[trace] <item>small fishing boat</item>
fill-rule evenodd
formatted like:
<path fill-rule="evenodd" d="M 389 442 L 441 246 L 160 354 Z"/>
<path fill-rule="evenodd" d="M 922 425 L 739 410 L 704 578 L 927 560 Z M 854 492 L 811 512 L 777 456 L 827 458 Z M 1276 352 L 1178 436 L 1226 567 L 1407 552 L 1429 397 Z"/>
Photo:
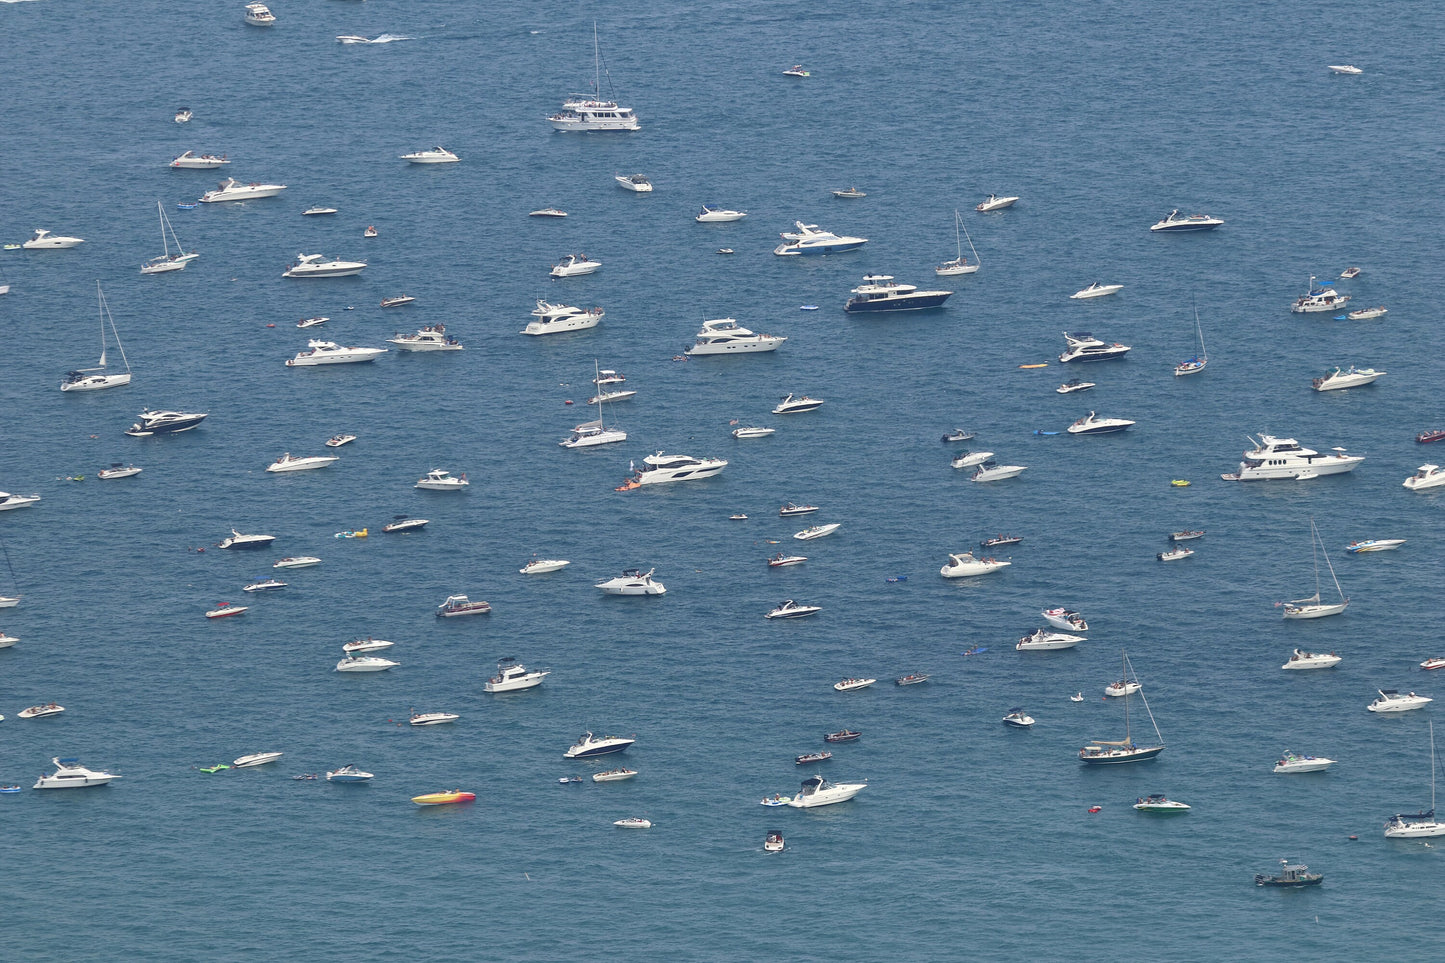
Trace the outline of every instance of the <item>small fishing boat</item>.
<path fill-rule="evenodd" d="M 1156 557 L 1160 562 L 1166 562 L 1180 560 L 1191 556 L 1195 554 L 1193 550 L 1183 546 L 1179 546 L 1157 554 Z"/>
<path fill-rule="evenodd" d="M 830 751 L 824 750 L 800 755 L 795 758 L 795 765 L 805 765 L 823 762 L 832 759 L 833 755 Z"/>
<path fill-rule="evenodd" d="M 852 186 L 845 189 L 831 191 L 832 195 L 837 198 L 848 199 L 858 199 L 866 197 L 866 193 Z"/>
<path fill-rule="evenodd" d="M 1416 436 L 1416 442 L 1421 444 L 1437 442 L 1445 439 L 1445 429 L 1432 429 L 1423 431 Z"/>
<path fill-rule="evenodd" d="M 445 791 L 419 795 L 411 798 L 412 802 L 420 806 L 431 806 L 473 802 L 476 798 L 475 793 L 455 789 L 450 791 Z"/>

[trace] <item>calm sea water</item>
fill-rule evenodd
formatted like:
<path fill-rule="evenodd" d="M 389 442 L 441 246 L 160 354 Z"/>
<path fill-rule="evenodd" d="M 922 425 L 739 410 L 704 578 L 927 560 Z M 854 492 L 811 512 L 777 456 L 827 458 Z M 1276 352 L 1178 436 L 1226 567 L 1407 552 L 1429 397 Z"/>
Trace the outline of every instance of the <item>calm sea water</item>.
<path fill-rule="evenodd" d="M 1399 487 L 1428 455 L 1412 435 L 1440 422 L 1436 304 L 1441 24 L 1380 5 L 1216 5 L 1207 17 L 1153 4 L 953 4 L 585 6 L 563 12 L 431 2 L 275 4 L 275 29 L 245 28 L 240 5 L 141 3 L 126 7 L 41 2 L 0 5 L 8 59 L 0 230 L 13 242 L 39 227 L 88 239 L 80 250 L 3 254 L 0 487 L 45 499 L 0 521 L 24 602 L 0 621 L 21 643 L 0 657 L 0 781 L 28 787 L 4 798 L 6 944 L 31 959 L 392 958 L 423 953 L 486 959 L 1031 958 L 1242 958 L 1289 947 L 1322 958 L 1437 956 L 1418 924 L 1440 879 L 1435 847 L 1384 841 L 1383 818 L 1428 804 L 1430 710 L 1384 719 L 1364 711 L 1379 686 L 1445 696 L 1416 663 L 1433 654 L 1442 499 Z M 983 263 L 939 313 L 854 319 L 840 306 L 865 272 L 933 286 L 932 266 L 954 254 L 953 209 L 961 208 Z M 1084 741 L 1122 737 L 1122 705 L 1101 698 L 1124 649 L 1142 678 L 1169 749 L 1155 763 L 1100 772 L 1077 764 Z M 1352 476 L 1244 487 L 1217 480 L 1259 430 L 1369 456 Z M 294 320 L 328 314 L 320 336 L 359 345 L 441 321 L 467 350 L 328 371 L 282 366 L 307 340 Z M 635 135 L 555 135 L 542 119 L 592 80 L 594 16 L 615 95 L 643 119 Z M 808 775 L 791 762 L 841 726 L 863 730 L 822 771 L 871 783 L 856 802 L 805 813 L 756 805 Z M 76 397 L 55 390 L 64 371 L 95 360 L 95 280 L 102 282 L 136 376 L 131 387 Z M 609 414 L 631 433 L 628 444 L 573 453 L 554 444 L 584 417 L 593 363 L 622 370 L 639 395 Z M 1271 603 L 1311 593 L 1309 518 L 1315 519 L 1352 606 L 1341 618 L 1285 624 Z M 184 149 L 228 153 L 233 177 L 288 184 L 280 199 L 179 211 L 219 177 L 165 166 Z M 772 356 L 672 362 L 704 318 L 727 316 L 790 340 Z M 619 495 L 629 464 L 658 449 L 730 459 L 718 480 Z M 1365 272 L 1340 290 L 1391 312 L 1367 324 L 1287 312 L 1312 273 L 1330 279 L 1352 263 Z M 629 783 L 559 785 L 617 762 L 567 763 L 560 755 L 583 729 L 636 734 Z M 786 571 L 763 566 L 799 527 L 775 515 L 784 499 L 809 500 L 843 528 Z M 936 576 L 947 555 L 1002 530 L 1025 536 L 1004 573 L 956 583 Z M 969 484 L 937 437 L 960 424 L 1025 475 L 993 487 Z M 1011 649 L 1055 603 L 1083 610 L 1093 629 L 1077 650 L 1040 656 Z M 871 239 L 856 255 L 782 260 L 769 252 L 795 219 Z M 536 298 L 607 309 L 593 332 L 536 339 L 518 335 Z M 1129 360 L 1090 368 L 1018 369 L 1057 356 L 1067 329 L 1133 344 Z M 125 775 L 104 791 L 38 794 L 27 789 L 54 754 Z M 337 675 L 339 644 L 361 634 L 393 639 L 399 668 L 374 677 Z M 210 411 L 204 427 L 180 437 L 136 441 L 121 434 L 144 406 Z M 298 250 L 369 261 L 362 278 L 298 283 L 279 277 Z M 143 278 L 138 265 L 159 252 L 157 200 L 199 259 L 182 273 Z M 539 691 L 486 698 L 481 684 L 504 654 L 554 670 Z M 329 470 L 276 478 L 262 469 L 283 451 L 311 454 L 339 430 L 359 435 Z M 1263 893 L 1249 881 L 1288 855 L 1329 876 L 1315 892 Z M 656 567 L 666 598 L 604 599 L 591 583 L 629 566 Z M 238 590 L 287 553 L 325 559 L 264 599 Z M 1390 372 L 1375 387 L 1318 395 L 1309 378 L 1350 362 Z M 1153 237 L 1146 227 L 1175 207 L 1226 218 L 1212 235 Z M 1139 421 L 1121 437 L 1047 437 L 1090 409 Z M 1326 776 L 1280 777 L 1269 770 L 1286 747 L 1340 760 Z M 235 528 L 276 534 L 274 553 L 196 552 Z M 454 591 L 493 602 L 491 616 L 438 623 L 431 609 Z M 433 519 L 420 534 L 334 540 L 400 512 Z M 418 493 L 410 484 L 432 466 L 470 474 L 465 495 Z M 479 793 L 472 807 L 418 811 L 408 797 L 457 785 Z M 546 268 L 576 250 L 606 262 L 597 276 L 555 283 Z M 1192 353 L 1196 304 L 1212 362 L 1200 377 L 1174 379 L 1171 366 Z M 1187 817 L 1148 819 L 1128 805 L 1150 791 L 1191 802 Z M 1294 646 L 1345 656 L 1333 672 L 1281 673 Z M 1159 565 L 1168 530 L 1208 529 L 1191 560 Z M 287 753 L 272 767 L 202 775 L 196 768 L 264 749 Z M 290 779 L 352 762 L 378 775 L 362 787 Z M 776 625 L 761 616 L 784 597 L 823 605 L 818 618 Z M 439 143 L 464 158 L 448 168 L 410 168 L 397 155 Z M 1366 536 L 1409 539 L 1397 553 L 1347 557 L 1343 545 Z M 789 390 L 827 399 L 814 415 L 768 414 Z M 449 728 L 400 727 L 410 707 L 461 713 Z M 740 224 L 694 224 L 703 202 L 748 210 Z M 1126 284 L 1121 295 L 1083 304 L 1066 296 L 1094 280 Z M 554 576 L 516 574 L 532 553 L 573 561 Z M 138 479 L 102 484 L 93 472 L 115 460 L 145 467 Z M 254 605 L 243 618 L 210 623 L 200 615 L 222 599 Z M 778 426 L 772 439 L 734 442 L 729 420 Z M 971 211 L 988 192 L 1023 197 L 1002 215 Z M 830 683 L 853 674 L 880 678 L 874 689 L 838 695 Z M 53 699 L 66 715 L 24 723 L 17 710 Z M 1014 704 L 1039 719 L 1031 732 L 999 725 Z M 1053 392 L 1074 373 L 1100 383 L 1086 396 Z M 649 175 L 651 196 L 617 189 L 622 172 Z M 337 34 L 385 35 L 392 43 L 340 46 Z M 760 850 L 774 826 L 789 839 L 780 857 Z M 910 670 L 933 674 L 918 688 L 886 684 Z M 548 204 L 571 212 L 564 222 L 524 216 Z M 632 814 L 656 823 L 645 833 L 611 826 Z M 869 197 L 841 202 L 828 191 L 856 183 Z M 382 312 L 378 300 L 402 292 L 416 304 Z M 1358 63 L 1364 76 L 1334 77 L 1327 63 Z"/>

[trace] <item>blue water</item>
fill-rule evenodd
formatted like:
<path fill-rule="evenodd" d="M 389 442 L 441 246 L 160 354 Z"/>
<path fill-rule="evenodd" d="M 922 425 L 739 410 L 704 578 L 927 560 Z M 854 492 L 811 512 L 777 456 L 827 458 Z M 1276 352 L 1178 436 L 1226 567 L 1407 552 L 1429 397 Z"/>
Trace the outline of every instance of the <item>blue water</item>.
<path fill-rule="evenodd" d="M 1285 946 L 1324 959 L 1438 957 L 1420 921 L 1439 885 L 1436 848 L 1382 839 L 1383 818 L 1427 805 L 1431 709 L 1389 719 L 1364 711 L 1378 686 L 1445 694 L 1416 664 L 1439 651 L 1435 623 L 1443 501 L 1398 484 L 1431 455 L 1412 435 L 1440 422 L 1436 296 L 1441 23 L 1382 4 L 1218 4 L 1205 15 L 1135 1 L 1103 4 L 589 5 L 565 11 L 430 2 L 277 4 L 274 30 L 244 27 L 240 5 L 41 3 L 0 4 L 8 44 L 1 233 L 17 242 L 38 226 L 88 239 L 78 250 L 3 254 L 0 487 L 44 497 L 0 522 L 24 602 L 0 620 L 21 642 L 0 657 L 0 781 L 28 787 L 3 798 L 5 956 L 60 960 L 337 958 L 944 959 L 1256 958 Z M 858 319 L 840 307 L 865 272 L 933 286 L 932 265 L 954 255 L 953 209 L 961 208 L 983 263 L 939 313 Z M 1099 697 L 1128 650 L 1169 748 L 1157 762 L 1105 772 L 1079 766 L 1081 744 L 1122 735 L 1122 706 Z M 1218 481 L 1259 430 L 1369 456 L 1346 477 L 1248 486 Z M 330 315 L 319 336 L 359 345 L 441 321 L 467 350 L 330 370 L 282 366 L 306 341 L 295 319 Z M 591 81 L 593 17 L 617 97 L 643 120 L 635 135 L 555 135 L 542 119 Z M 871 781 L 856 802 L 805 813 L 756 805 L 806 776 L 791 760 L 845 725 L 865 732 L 822 768 L 830 778 Z M 130 387 L 77 397 L 56 390 L 64 371 L 95 360 L 95 280 L 102 282 L 136 377 Z M 616 407 L 628 444 L 576 453 L 555 445 L 586 413 L 593 362 L 625 372 L 637 398 Z M 1340 618 L 1286 624 L 1271 603 L 1311 593 L 1309 518 L 1314 517 L 1352 605 Z M 772 356 L 672 362 L 704 318 L 726 316 L 790 340 Z M 629 464 L 658 449 L 730 459 L 718 480 L 619 495 Z M 1353 263 L 1365 272 L 1339 289 L 1390 313 L 1366 324 L 1287 312 L 1312 273 L 1330 279 Z M 615 763 L 560 758 L 583 729 L 636 734 L 629 783 L 558 785 Z M 958 424 L 1026 474 L 995 486 L 970 485 L 937 437 Z M 1065 653 L 1017 654 L 1010 645 L 1056 603 L 1084 611 L 1091 640 Z M 775 515 L 784 499 L 812 501 L 841 531 L 804 547 L 807 565 L 773 572 L 762 563 L 800 527 Z M 955 583 L 935 575 L 949 554 L 1003 530 L 1025 536 L 1003 573 Z M 859 254 L 776 259 L 777 234 L 798 219 L 871 239 Z M 518 335 L 536 298 L 607 309 L 594 331 L 537 339 Z M 27 789 L 55 754 L 125 775 L 105 790 L 41 794 Z M 1123 363 L 1034 370 L 1080 328 L 1135 347 Z M 394 639 L 395 671 L 356 678 L 331 671 L 343 642 L 362 634 Z M 280 199 L 178 210 L 225 174 L 289 185 Z M 144 406 L 210 411 L 202 429 L 141 441 L 121 434 Z M 361 278 L 300 283 L 279 277 L 298 250 L 369 261 Z M 554 670 L 541 690 L 497 699 L 480 688 L 501 655 Z M 311 454 L 339 430 L 360 436 L 328 470 L 278 478 L 262 470 L 284 451 Z M 177 275 L 138 275 L 158 247 L 157 199 L 198 261 Z M 1315 892 L 1258 892 L 1249 880 L 1288 855 L 1328 876 Z M 633 566 L 656 567 L 666 598 L 604 599 L 590 583 Z M 264 599 L 238 589 L 289 553 L 325 559 Z M 1374 387 L 1318 395 L 1309 378 L 1350 362 L 1390 372 Z M 1091 409 L 1139 422 L 1121 437 L 1043 437 Z M 1146 228 L 1173 207 L 1225 217 L 1213 234 L 1157 237 Z M 1275 776 L 1269 769 L 1286 747 L 1340 760 L 1325 776 Z M 403 511 L 433 519 L 420 534 L 334 540 Z M 272 553 L 202 552 L 233 528 L 277 535 Z M 431 609 L 455 591 L 493 602 L 490 616 L 438 622 Z M 432 466 L 470 474 L 468 493 L 438 496 L 409 487 Z M 479 793 L 470 807 L 418 811 L 408 797 L 457 785 Z M 547 266 L 576 250 L 606 263 L 597 276 L 554 283 Z M 378 774 L 361 788 L 289 779 L 351 762 Z M 1201 376 L 1176 380 L 1170 368 L 1192 354 L 1196 303 L 1212 363 Z M 1128 804 L 1161 790 L 1195 807 L 1179 819 L 1146 818 Z M 1281 673 L 1293 646 L 1345 656 L 1332 672 Z M 287 753 L 272 767 L 203 775 L 196 768 L 264 749 Z M 1193 559 L 1160 566 L 1167 531 L 1206 528 Z M 165 164 L 185 149 L 229 154 L 226 172 L 171 171 Z M 397 155 L 439 143 L 464 158 L 448 168 L 410 168 Z M 817 618 L 773 625 L 761 614 L 786 597 L 824 606 Z M 1366 536 L 1409 539 L 1396 553 L 1347 557 L 1343 545 Z M 398 727 L 410 707 L 461 713 L 448 728 Z M 828 400 L 809 416 L 768 414 L 789 390 Z M 703 202 L 749 210 L 741 224 L 694 224 Z M 1094 280 L 1126 284 L 1120 295 L 1082 304 L 1066 297 Z M 516 574 L 533 552 L 573 562 L 553 576 Z M 734 442 L 732 419 L 778 426 L 772 439 Z M 642 171 L 657 187 L 642 197 L 617 189 L 612 175 Z M 1001 215 L 971 210 L 990 191 L 1023 199 Z M 144 466 L 135 480 L 94 481 L 112 460 Z M 239 620 L 200 617 L 221 600 L 253 604 Z M 54 699 L 66 714 L 28 723 L 16 711 Z M 1017 704 L 1040 720 L 1026 733 L 998 723 Z M 1100 383 L 1084 396 L 1052 391 L 1075 373 Z M 874 689 L 838 695 L 832 681 L 877 676 Z M 333 42 L 351 33 L 411 38 L 364 46 Z M 760 850 L 771 827 L 787 833 L 784 855 Z M 630 814 L 656 823 L 647 833 L 612 828 Z M 911 670 L 933 674 L 922 687 L 886 684 Z M 549 204 L 571 212 L 564 222 L 524 216 Z M 417 304 L 383 312 L 377 301 L 403 292 Z M 869 197 L 836 201 L 828 191 L 856 183 Z M 1358 63 L 1364 76 L 1333 77 L 1327 63 Z"/>

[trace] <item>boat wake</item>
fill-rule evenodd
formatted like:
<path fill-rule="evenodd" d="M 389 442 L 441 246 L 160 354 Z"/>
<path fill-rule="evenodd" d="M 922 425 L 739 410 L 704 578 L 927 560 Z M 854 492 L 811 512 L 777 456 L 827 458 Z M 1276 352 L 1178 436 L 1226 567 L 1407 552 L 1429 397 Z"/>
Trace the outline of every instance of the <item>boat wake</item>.
<path fill-rule="evenodd" d="M 406 36 L 398 35 L 393 35 L 384 33 L 369 41 L 370 44 L 381 44 L 399 41 L 417 39 Z"/>

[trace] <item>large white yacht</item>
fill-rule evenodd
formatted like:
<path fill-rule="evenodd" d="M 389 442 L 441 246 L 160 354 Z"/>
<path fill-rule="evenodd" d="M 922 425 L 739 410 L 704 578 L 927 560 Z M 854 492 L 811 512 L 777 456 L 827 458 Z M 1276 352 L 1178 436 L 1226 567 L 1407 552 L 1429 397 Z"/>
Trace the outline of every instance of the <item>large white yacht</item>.
<path fill-rule="evenodd" d="M 21 495 L 0 491 L 0 511 L 12 510 L 30 506 L 41 500 L 41 495 Z"/>
<path fill-rule="evenodd" d="M 1347 295 L 1339 295 L 1335 289 L 1325 286 L 1315 286 L 1316 277 L 1311 276 L 1309 288 L 1306 294 L 1298 297 L 1289 310 L 1294 313 L 1319 313 L 1340 309 L 1352 298 Z"/>
<path fill-rule="evenodd" d="M 635 131 L 640 129 L 640 124 L 632 108 L 620 105 L 613 101 L 579 98 L 564 100 L 562 111 L 547 118 L 556 131 Z"/>
<path fill-rule="evenodd" d="M 386 341 L 405 351 L 429 352 L 440 351 L 460 351 L 465 347 L 454 337 L 446 335 L 445 324 L 438 323 L 420 328 L 414 335 L 405 335 L 398 333 Z"/>
<path fill-rule="evenodd" d="M 440 164 L 457 163 L 460 159 L 458 155 L 440 146 L 431 149 L 418 151 L 399 156 L 404 160 L 414 164 Z"/>
<path fill-rule="evenodd" d="M 1402 483 L 1403 487 L 1415 491 L 1425 490 L 1445 484 L 1445 471 L 1440 466 L 1432 464 L 1421 465 L 1416 473 L 1409 477 Z"/>
<path fill-rule="evenodd" d="M 488 679 L 484 685 L 484 691 L 494 693 L 517 691 L 539 686 L 551 670 L 534 670 L 530 671 L 513 657 L 503 657 L 498 663 L 496 675 Z"/>
<path fill-rule="evenodd" d="M 1203 214 L 1181 215 L 1176 208 L 1164 218 L 1150 227 L 1151 232 L 1183 232 L 1211 230 L 1224 224 L 1224 220 Z"/>
<path fill-rule="evenodd" d="M 367 266 L 365 262 L 354 262 L 337 259 L 326 259 L 322 254 L 298 254 L 296 261 L 288 266 L 282 277 L 293 278 L 319 278 L 351 276 L 358 274 Z"/>
<path fill-rule="evenodd" d="M 132 437 L 150 437 L 156 435 L 178 433 L 193 429 L 207 417 L 209 413 L 192 413 L 176 411 L 147 409 L 140 412 L 139 419 L 125 434 Z"/>
<path fill-rule="evenodd" d="M 1245 451 L 1237 472 L 1220 475 L 1225 480 L 1268 480 L 1287 479 L 1304 480 L 1352 471 L 1365 457 L 1348 455 L 1343 448 L 1334 448 L 1332 454 L 1326 454 L 1301 446 L 1295 439 L 1277 437 L 1261 433 L 1257 442 L 1252 436 L 1247 436 L 1255 447 Z"/>
<path fill-rule="evenodd" d="M 830 232 L 819 229 L 817 225 L 812 225 L 795 221 L 796 232 L 782 232 L 783 243 L 774 249 L 774 254 L 780 256 L 823 255 L 856 250 L 868 242 L 866 238 L 836 235 Z"/>
<path fill-rule="evenodd" d="M 194 151 L 188 150 L 172 160 L 168 166 L 179 169 L 215 169 L 231 163 L 225 155 L 217 156 L 210 154 L 203 154 L 197 155 Z"/>
<path fill-rule="evenodd" d="M 1090 332 L 1064 332 L 1067 348 L 1059 357 L 1060 363 L 1097 361 L 1121 358 L 1130 350 L 1131 346 L 1115 343 L 1106 343 L 1096 338 Z"/>
<path fill-rule="evenodd" d="M 1029 635 L 1022 637 L 1014 648 L 1019 651 L 1048 651 L 1072 648 L 1080 642 L 1088 640 L 1084 637 L 1068 633 L 1050 631 L 1049 629 L 1039 628 Z"/>
<path fill-rule="evenodd" d="M 521 333 L 535 336 L 591 328 L 597 325 L 605 313 L 601 307 L 595 307 L 585 310 L 574 306 L 554 304 L 538 299 L 536 308 L 530 313 L 536 318 L 524 328 Z"/>
<path fill-rule="evenodd" d="M 654 569 L 643 572 L 639 569 L 627 569 L 622 575 L 596 583 L 596 587 L 604 593 L 614 595 L 641 596 L 647 595 L 660 596 L 666 593 L 665 586 L 652 578 Z"/>
<path fill-rule="evenodd" d="M 53 789 L 76 788 L 105 785 L 121 776 L 102 771 L 91 770 L 79 764 L 77 759 L 52 758 L 52 762 L 56 767 L 55 773 L 40 776 L 32 788 L 37 789 Z"/>
<path fill-rule="evenodd" d="M 252 183 L 244 184 L 233 178 L 228 178 L 219 184 L 218 188 L 203 194 L 198 200 L 203 203 L 213 203 L 274 197 L 287 188 L 283 185 Z"/>
<path fill-rule="evenodd" d="M 851 291 L 854 296 L 845 303 L 844 310 L 850 313 L 919 310 L 941 307 L 953 292 L 940 290 L 920 291 L 916 285 L 898 283 L 890 275 L 865 275 L 862 284 Z"/>
<path fill-rule="evenodd" d="M 602 266 L 602 262 L 589 258 L 584 253 L 566 255 L 551 267 L 550 274 L 553 278 L 561 278 L 588 275 L 595 272 Z"/>
<path fill-rule="evenodd" d="M 1367 706 L 1368 711 L 1379 713 L 1393 713 L 1416 710 L 1433 701 L 1430 697 L 1420 696 L 1413 692 L 1402 694 L 1395 690 L 1387 690 L 1381 689 L 1377 698 Z"/>
<path fill-rule="evenodd" d="M 1346 370 L 1337 366 L 1329 370 L 1324 376 L 1312 379 L 1312 387 L 1318 392 L 1350 388 L 1369 384 L 1388 373 L 1370 368 L 1357 368 L 1351 364 Z"/>
<path fill-rule="evenodd" d="M 947 579 L 980 575 L 996 571 L 1013 563 L 1006 561 L 1002 561 L 992 558 L 977 558 L 970 552 L 949 554 L 950 562 L 940 569 L 940 574 Z"/>
<path fill-rule="evenodd" d="M 665 455 L 661 450 L 643 459 L 645 467 L 636 469 L 630 481 L 640 486 L 687 480 L 697 480 L 712 477 L 728 465 L 728 460 L 713 458 L 698 458 L 686 455 Z"/>
<path fill-rule="evenodd" d="M 684 354 L 691 356 L 750 353 L 774 351 L 787 337 L 756 333 L 740 325 L 732 317 L 704 321 L 694 344 L 685 350 Z"/>
<path fill-rule="evenodd" d="M 84 243 L 84 239 L 74 237 L 53 235 L 46 229 L 36 229 L 32 237 L 21 244 L 22 249 L 31 250 L 62 249 L 72 248 Z"/>
<path fill-rule="evenodd" d="M 285 360 L 285 365 L 291 367 L 370 362 L 389 349 L 341 346 L 333 342 L 313 339 L 308 341 L 308 351 L 299 352 L 294 358 Z"/>
<path fill-rule="evenodd" d="M 337 460 L 339 456 L 292 456 L 288 451 L 265 469 L 269 473 L 280 473 L 319 469 L 331 464 Z"/>
<path fill-rule="evenodd" d="M 844 802 L 852 799 L 867 787 L 867 783 L 830 783 L 820 775 L 814 775 L 802 781 L 801 789 L 786 805 L 796 808 L 810 808 Z"/>

